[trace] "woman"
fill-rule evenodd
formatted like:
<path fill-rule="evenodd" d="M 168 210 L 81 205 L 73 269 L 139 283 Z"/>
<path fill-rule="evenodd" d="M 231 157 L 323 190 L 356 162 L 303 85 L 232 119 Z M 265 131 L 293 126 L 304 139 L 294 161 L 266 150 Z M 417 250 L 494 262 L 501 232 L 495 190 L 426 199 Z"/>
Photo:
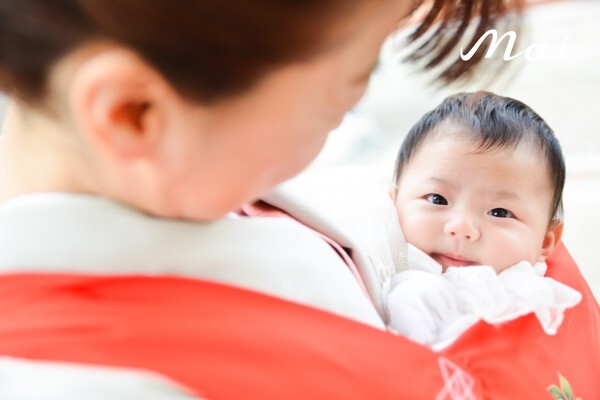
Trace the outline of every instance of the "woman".
<path fill-rule="evenodd" d="M 317 155 L 328 133 L 362 95 L 382 41 L 413 8 L 407 1 L 306 1 L 299 3 L 275 1 L 232 2 L 137 0 L 118 2 L 20 0 L 0 2 L 0 86 L 14 99 L 5 121 L 0 149 L 1 336 L 3 398 L 323 398 L 429 398 L 452 392 L 444 388 L 459 375 L 464 396 L 484 396 L 484 378 L 466 376 L 452 355 L 442 357 L 380 330 L 384 325 L 369 287 L 364 289 L 329 242 L 289 217 L 282 219 L 237 217 L 255 213 L 257 208 L 230 214 L 305 167 Z M 426 38 L 413 57 L 430 59 L 433 67 L 447 58 L 472 16 L 481 15 L 472 42 L 507 9 L 501 0 L 463 3 L 436 1 L 412 39 Z M 444 71 L 442 78 L 453 79 L 465 74 L 471 64 L 454 63 Z M 427 30 L 438 20 L 445 21 L 431 37 Z"/>

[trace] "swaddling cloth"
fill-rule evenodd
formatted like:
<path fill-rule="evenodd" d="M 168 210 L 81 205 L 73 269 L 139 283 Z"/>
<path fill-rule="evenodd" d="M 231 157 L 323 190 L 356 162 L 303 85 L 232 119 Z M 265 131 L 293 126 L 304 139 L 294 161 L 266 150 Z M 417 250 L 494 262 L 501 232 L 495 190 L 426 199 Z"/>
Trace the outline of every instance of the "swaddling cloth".
<path fill-rule="evenodd" d="M 472 325 L 481 320 L 494 324 L 505 322 L 530 313 L 535 314 L 545 332 L 550 335 L 555 334 L 562 321 L 565 310 L 576 305 L 581 299 L 581 293 L 553 279 L 545 277 L 546 267 L 545 263 L 539 263 L 534 266 L 524 261 L 517 264 L 497 274 L 491 266 L 451 267 L 443 274 L 441 265 L 419 249 L 409 244 L 408 253 L 409 270 L 397 274 L 392 278 L 389 291 L 385 300 L 391 329 L 420 343 L 428 345 L 438 351 L 448 346 Z"/>

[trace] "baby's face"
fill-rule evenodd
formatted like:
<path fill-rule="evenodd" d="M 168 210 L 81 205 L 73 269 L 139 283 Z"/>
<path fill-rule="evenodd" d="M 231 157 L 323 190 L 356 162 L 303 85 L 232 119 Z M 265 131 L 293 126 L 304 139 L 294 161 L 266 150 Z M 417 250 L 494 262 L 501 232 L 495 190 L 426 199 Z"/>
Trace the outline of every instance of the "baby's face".
<path fill-rule="evenodd" d="M 484 153 L 473 153 L 474 148 L 470 136 L 462 134 L 437 135 L 424 143 L 405 168 L 401 177 L 395 201 L 400 223 L 406 240 L 427 253 L 442 265 L 444 272 L 449 266 L 490 265 L 498 272 L 524 260 L 533 263 L 544 261 L 553 248 L 553 232 L 549 230 L 550 212 L 553 192 L 545 161 L 531 146 L 521 145 L 515 149 L 502 149 Z M 549 244 L 552 249 L 546 249 Z"/>

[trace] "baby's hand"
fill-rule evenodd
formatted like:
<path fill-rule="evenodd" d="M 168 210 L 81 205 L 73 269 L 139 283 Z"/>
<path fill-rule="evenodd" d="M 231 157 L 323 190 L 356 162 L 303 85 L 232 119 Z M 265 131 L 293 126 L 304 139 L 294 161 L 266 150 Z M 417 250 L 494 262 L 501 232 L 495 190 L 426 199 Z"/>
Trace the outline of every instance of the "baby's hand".
<path fill-rule="evenodd" d="M 439 340 L 439 336 L 444 327 L 461 317 L 463 313 L 458 294 L 452 285 L 439 275 L 417 270 L 409 270 L 396 275 L 392 278 L 391 289 L 385 302 L 389 317 L 390 327 L 395 331 L 420 343 L 430 345 Z"/>

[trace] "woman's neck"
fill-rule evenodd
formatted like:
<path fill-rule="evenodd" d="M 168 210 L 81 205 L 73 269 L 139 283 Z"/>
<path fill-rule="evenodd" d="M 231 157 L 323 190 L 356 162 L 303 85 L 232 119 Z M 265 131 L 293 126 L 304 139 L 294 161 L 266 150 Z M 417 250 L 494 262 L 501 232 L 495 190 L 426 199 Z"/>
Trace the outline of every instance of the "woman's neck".
<path fill-rule="evenodd" d="M 74 147 L 79 147 L 70 132 L 62 132 L 59 124 L 52 121 L 52 119 L 41 114 L 24 110 L 13 102 L 6 111 L 0 137 L 0 204 L 15 197 L 31 193 L 44 192 L 89 192 L 92 188 L 89 181 L 82 179 L 82 170 L 87 167 L 82 157 L 77 155 Z"/>

